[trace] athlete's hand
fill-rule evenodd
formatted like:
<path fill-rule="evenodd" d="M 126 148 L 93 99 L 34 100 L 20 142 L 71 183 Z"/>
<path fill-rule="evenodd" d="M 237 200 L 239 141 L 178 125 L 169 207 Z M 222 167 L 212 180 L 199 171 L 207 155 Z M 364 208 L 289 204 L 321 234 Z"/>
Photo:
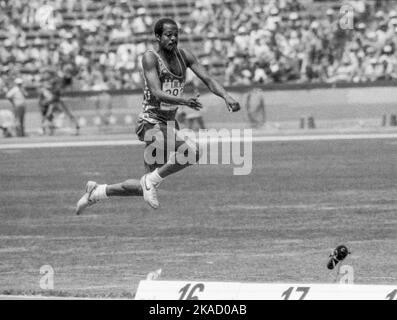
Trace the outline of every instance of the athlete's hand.
<path fill-rule="evenodd" d="M 203 108 L 203 107 L 200 101 L 198 101 L 199 95 L 198 93 L 196 96 L 187 100 L 187 104 L 186 105 L 191 108 L 198 111 Z"/>
<path fill-rule="evenodd" d="M 226 97 L 225 100 L 227 107 L 230 113 L 231 112 L 236 112 L 240 110 L 241 108 L 239 102 L 238 102 L 231 97 Z"/>

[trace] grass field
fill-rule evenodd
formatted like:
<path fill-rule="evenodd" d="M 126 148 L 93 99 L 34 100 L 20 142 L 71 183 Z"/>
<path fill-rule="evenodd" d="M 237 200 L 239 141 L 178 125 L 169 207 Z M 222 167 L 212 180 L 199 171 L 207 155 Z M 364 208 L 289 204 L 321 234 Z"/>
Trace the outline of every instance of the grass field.
<path fill-rule="evenodd" d="M 162 268 L 162 280 L 186 280 L 270 282 L 335 282 L 335 272 L 330 272 L 325 265 L 331 249 L 344 242 L 353 252 L 346 262 L 354 267 L 356 283 L 375 284 L 397 284 L 397 164 L 396 159 L 397 139 L 383 140 L 280 142 L 253 143 L 253 170 L 250 176 L 233 176 L 232 166 L 203 165 L 190 168 L 169 178 L 163 185 L 159 194 L 162 207 L 159 211 L 150 210 L 141 198 L 115 198 L 96 205 L 82 216 L 74 216 L 75 203 L 82 194 L 86 181 L 90 179 L 110 183 L 121 181 L 128 177 L 140 177 L 143 172 L 142 158 L 143 146 L 129 146 L 0 150 L 0 294 L 40 293 L 62 295 L 132 297 L 139 282 L 151 271 Z M 43 292 L 39 286 L 41 265 L 51 265 L 55 271 L 53 292 Z"/>

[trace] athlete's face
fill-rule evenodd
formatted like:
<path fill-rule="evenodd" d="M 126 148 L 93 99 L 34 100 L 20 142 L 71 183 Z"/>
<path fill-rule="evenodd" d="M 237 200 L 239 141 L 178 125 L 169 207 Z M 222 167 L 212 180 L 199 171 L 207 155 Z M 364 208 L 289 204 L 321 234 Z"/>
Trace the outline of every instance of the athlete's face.
<path fill-rule="evenodd" d="M 163 28 L 163 32 L 161 36 L 162 37 L 158 37 L 159 44 L 161 49 L 168 51 L 173 51 L 177 47 L 178 41 L 178 30 L 177 26 L 170 24 L 164 24 Z"/>

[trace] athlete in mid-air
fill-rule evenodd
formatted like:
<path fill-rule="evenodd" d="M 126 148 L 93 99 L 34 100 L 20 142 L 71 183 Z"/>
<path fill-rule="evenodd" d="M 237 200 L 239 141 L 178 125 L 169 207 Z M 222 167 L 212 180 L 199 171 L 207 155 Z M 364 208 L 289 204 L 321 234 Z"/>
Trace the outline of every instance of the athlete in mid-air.
<path fill-rule="evenodd" d="M 153 132 L 158 132 L 160 137 L 165 139 L 165 148 L 160 150 L 167 156 L 163 163 L 150 163 L 144 156 L 146 173 L 140 180 L 130 179 L 120 183 L 110 185 L 97 183 L 93 181 L 88 181 L 84 195 L 77 203 L 76 213 L 81 214 L 83 210 L 100 200 L 115 196 L 143 196 L 144 200 L 155 210 L 160 206 L 157 196 L 157 190 L 161 182 L 169 175 L 177 172 L 192 164 L 192 160 L 182 164 L 178 159 L 178 153 L 180 149 L 194 156 L 194 161 L 198 162 L 201 154 L 199 145 L 191 140 L 178 136 L 178 124 L 175 119 L 178 106 L 183 105 L 199 111 L 203 107 L 197 96 L 188 98 L 182 96 L 185 83 L 187 67 L 192 70 L 214 94 L 223 98 L 229 111 L 234 112 L 240 110 L 240 104 L 228 94 L 218 82 L 211 78 L 203 66 L 199 63 L 194 55 L 188 50 L 178 48 L 178 27 L 175 21 L 166 17 L 157 21 L 154 28 L 154 32 L 158 45 L 158 51 L 147 50 L 142 57 L 143 76 L 145 81 L 143 111 L 139 117 L 136 132 L 140 140 L 146 142 L 146 151 L 155 140 L 145 141 L 145 133 L 151 132 L 150 136 L 153 137 Z M 174 150 L 167 150 L 167 123 L 173 123 Z"/>

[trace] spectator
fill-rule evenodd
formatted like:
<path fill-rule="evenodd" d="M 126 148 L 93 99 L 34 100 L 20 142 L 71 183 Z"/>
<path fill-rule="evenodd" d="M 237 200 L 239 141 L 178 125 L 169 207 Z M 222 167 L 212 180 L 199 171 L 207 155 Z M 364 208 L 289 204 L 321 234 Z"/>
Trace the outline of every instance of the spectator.
<path fill-rule="evenodd" d="M 137 10 L 135 18 L 132 20 L 132 24 L 131 27 L 137 34 L 141 33 L 145 33 L 149 30 L 149 26 L 151 26 L 153 22 L 153 20 L 150 16 L 146 14 L 146 9 L 142 7 Z"/>
<path fill-rule="evenodd" d="M 78 53 L 79 49 L 79 45 L 71 33 L 67 33 L 65 36 L 65 39 L 61 42 L 60 47 L 60 53 L 61 53 L 67 56 L 68 55 L 73 54 L 71 55 L 75 55 Z"/>
<path fill-rule="evenodd" d="M 11 103 L 13 108 L 13 112 L 16 123 L 16 135 L 19 137 L 24 137 L 25 135 L 24 125 L 25 121 L 26 103 L 27 92 L 25 90 L 22 85 L 23 83 L 22 79 L 18 78 L 14 82 L 14 86 L 8 90 L 6 90 L 6 97 Z"/>
<path fill-rule="evenodd" d="M 100 125 L 107 126 L 111 124 L 112 118 L 112 98 L 108 91 L 109 89 L 108 85 L 101 79 L 97 79 L 94 83 L 92 90 L 100 92 L 95 97 L 95 103 L 96 111 L 99 121 Z"/>
<path fill-rule="evenodd" d="M 257 128 L 261 127 L 265 124 L 266 120 L 266 114 L 264 96 L 262 91 L 258 89 L 254 89 L 249 91 L 244 98 L 244 104 L 247 112 L 247 116 L 250 124 L 252 128 Z"/>

